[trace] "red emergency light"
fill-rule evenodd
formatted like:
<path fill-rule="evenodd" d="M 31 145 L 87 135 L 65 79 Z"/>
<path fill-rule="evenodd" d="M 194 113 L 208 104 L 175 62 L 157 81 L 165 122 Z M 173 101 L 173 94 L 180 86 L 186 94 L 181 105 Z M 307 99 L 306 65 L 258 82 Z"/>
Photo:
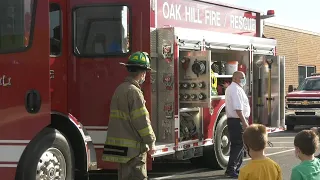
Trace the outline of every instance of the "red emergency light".
<path fill-rule="evenodd" d="M 255 14 L 254 16 L 252 12 L 245 12 L 244 15 L 244 17 L 248 18 L 252 18 L 255 19 L 256 18 Z"/>
<path fill-rule="evenodd" d="M 267 15 L 275 15 L 275 11 L 273 10 L 268 10 L 267 13 Z"/>
<path fill-rule="evenodd" d="M 266 15 L 263 15 L 259 18 L 263 19 L 267 19 L 275 16 L 275 14 L 274 10 L 268 10 Z"/>

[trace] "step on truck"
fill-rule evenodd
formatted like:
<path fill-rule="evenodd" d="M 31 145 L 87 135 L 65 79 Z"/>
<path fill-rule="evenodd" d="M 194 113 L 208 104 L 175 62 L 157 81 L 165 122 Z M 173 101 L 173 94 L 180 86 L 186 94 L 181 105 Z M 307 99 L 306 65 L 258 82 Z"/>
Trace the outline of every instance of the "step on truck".
<path fill-rule="evenodd" d="M 1 0 L 0 5 L 0 124 L 0 173 L 3 179 L 9 180 L 72 179 L 88 179 L 90 172 L 103 169 L 116 169 L 118 165 L 101 161 L 103 147 L 108 130 L 109 107 L 111 98 L 116 87 L 123 81 L 127 74 L 126 70 L 118 62 L 126 62 L 131 52 L 144 51 L 149 53 L 152 65 L 156 72 L 148 73 L 143 89 L 147 107 L 150 113 L 152 125 L 157 136 L 156 151 L 153 157 L 148 157 L 148 170 L 152 169 L 153 160 L 171 159 L 188 160 L 195 164 L 211 168 L 222 168 L 226 167 L 230 150 L 230 143 L 225 111 L 225 88 L 230 84 L 233 72 L 237 70 L 244 72 L 248 81 L 244 88 L 249 98 L 252 110 L 249 122 L 266 124 L 269 132 L 281 131 L 284 127 L 284 56 L 276 56 L 276 40 L 263 35 L 264 19 L 274 16 L 274 11 L 270 10 L 266 13 L 254 10 L 206 1 L 186 0 L 48 0 Z"/>

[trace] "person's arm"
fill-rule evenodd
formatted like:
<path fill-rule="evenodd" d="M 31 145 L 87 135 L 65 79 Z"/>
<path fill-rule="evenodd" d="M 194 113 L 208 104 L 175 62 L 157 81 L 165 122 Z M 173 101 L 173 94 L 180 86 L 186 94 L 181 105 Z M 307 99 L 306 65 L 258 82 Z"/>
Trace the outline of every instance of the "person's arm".
<path fill-rule="evenodd" d="M 282 171 L 279 165 L 277 167 L 278 172 L 278 176 L 277 180 L 283 180 Z"/>
<path fill-rule="evenodd" d="M 248 122 L 247 121 L 243 115 L 242 110 L 236 110 L 236 112 L 239 117 L 241 121 L 245 128 L 246 127 L 248 126 Z"/>
<path fill-rule="evenodd" d="M 152 127 L 150 122 L 149 113 L 145 105 L 145 101 L 141 91 L 132 90 L 129 97 L 132 100 L 129 100 L 130 105 L 130 114 L 131 122 L 133 126 L 137 131 L 142 139 L 143 143 L 148 145 L 151 151 L 155 149 L 155 144 L 156 138 Z"/>
<path fill-rule="evenodd" d="M 231 98 L 233 102 L 233 110 L 234 108 L 241 121 L 244 126 L 247 127 L 248 125 L 248 123 L 244 116 L 242 110 L 243 112 L 243 105 L 241 100 L 241 96 L 240 92 L 236 91 L 238 92 L 231 92 Z"/>
<path fill-rule="evenodd" d="M 290 180 L 303 180 L 303 179 L 300 173 L 297 169 L 293 168 L 291 174 Z"/>

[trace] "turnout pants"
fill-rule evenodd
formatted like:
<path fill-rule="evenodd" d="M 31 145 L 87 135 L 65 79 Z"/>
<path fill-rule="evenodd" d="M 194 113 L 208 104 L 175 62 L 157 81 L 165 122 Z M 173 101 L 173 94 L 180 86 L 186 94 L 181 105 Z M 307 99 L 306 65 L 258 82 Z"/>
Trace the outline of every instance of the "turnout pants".
<path fill-rule="evenodd" d="M 147 153 L 144 153 L 132 159 L 128 162 L 124 164 L 120 163 L 118 171 L 118 180 L 147 180 L 147 170 L 146 166 L 147 160 Z"/>
<path fill-rule="evenodd" d="M 243 129 L 241 121 L 239 118 L 228 118 L 227 121 L 228 128 L 230 140 L 231 142 L 230 155 L 228 164 L 226 172 L 235 172 L 239 171 L 239 169 L 243 161 L 244 151 L 243 139 L 242 138 L 243 133 Z"/>

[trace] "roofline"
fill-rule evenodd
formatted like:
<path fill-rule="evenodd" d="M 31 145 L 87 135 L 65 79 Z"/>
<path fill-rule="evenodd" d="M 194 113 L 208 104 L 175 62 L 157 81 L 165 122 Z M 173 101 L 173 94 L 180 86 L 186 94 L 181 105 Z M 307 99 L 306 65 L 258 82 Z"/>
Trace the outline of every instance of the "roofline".
<path fill-rule="evenodd" d="M 286 29 L 287 30 L 299 32 L 312 35 L 319 36 L 320 36 L 320 33 L 315 32 L 301 29 L 287 26 L 283 25 L 281 25 L 273 23 L 267 22 L 265 20 L 265 25 L 267 26 L 274 27 L 282 29 Z"/>
<path fill-rule="evenodd" d="M 213 4 L 227 7 L 236 9 L 248 11 L 258 13 L 260 13 L 261 15 L 266 14 L 260 10 L 248 8 L 240 6 L 238 6 L 231 4 L 222 2 L 218 0 L 192 0 L 195 1 L 209 3 Z"/>

